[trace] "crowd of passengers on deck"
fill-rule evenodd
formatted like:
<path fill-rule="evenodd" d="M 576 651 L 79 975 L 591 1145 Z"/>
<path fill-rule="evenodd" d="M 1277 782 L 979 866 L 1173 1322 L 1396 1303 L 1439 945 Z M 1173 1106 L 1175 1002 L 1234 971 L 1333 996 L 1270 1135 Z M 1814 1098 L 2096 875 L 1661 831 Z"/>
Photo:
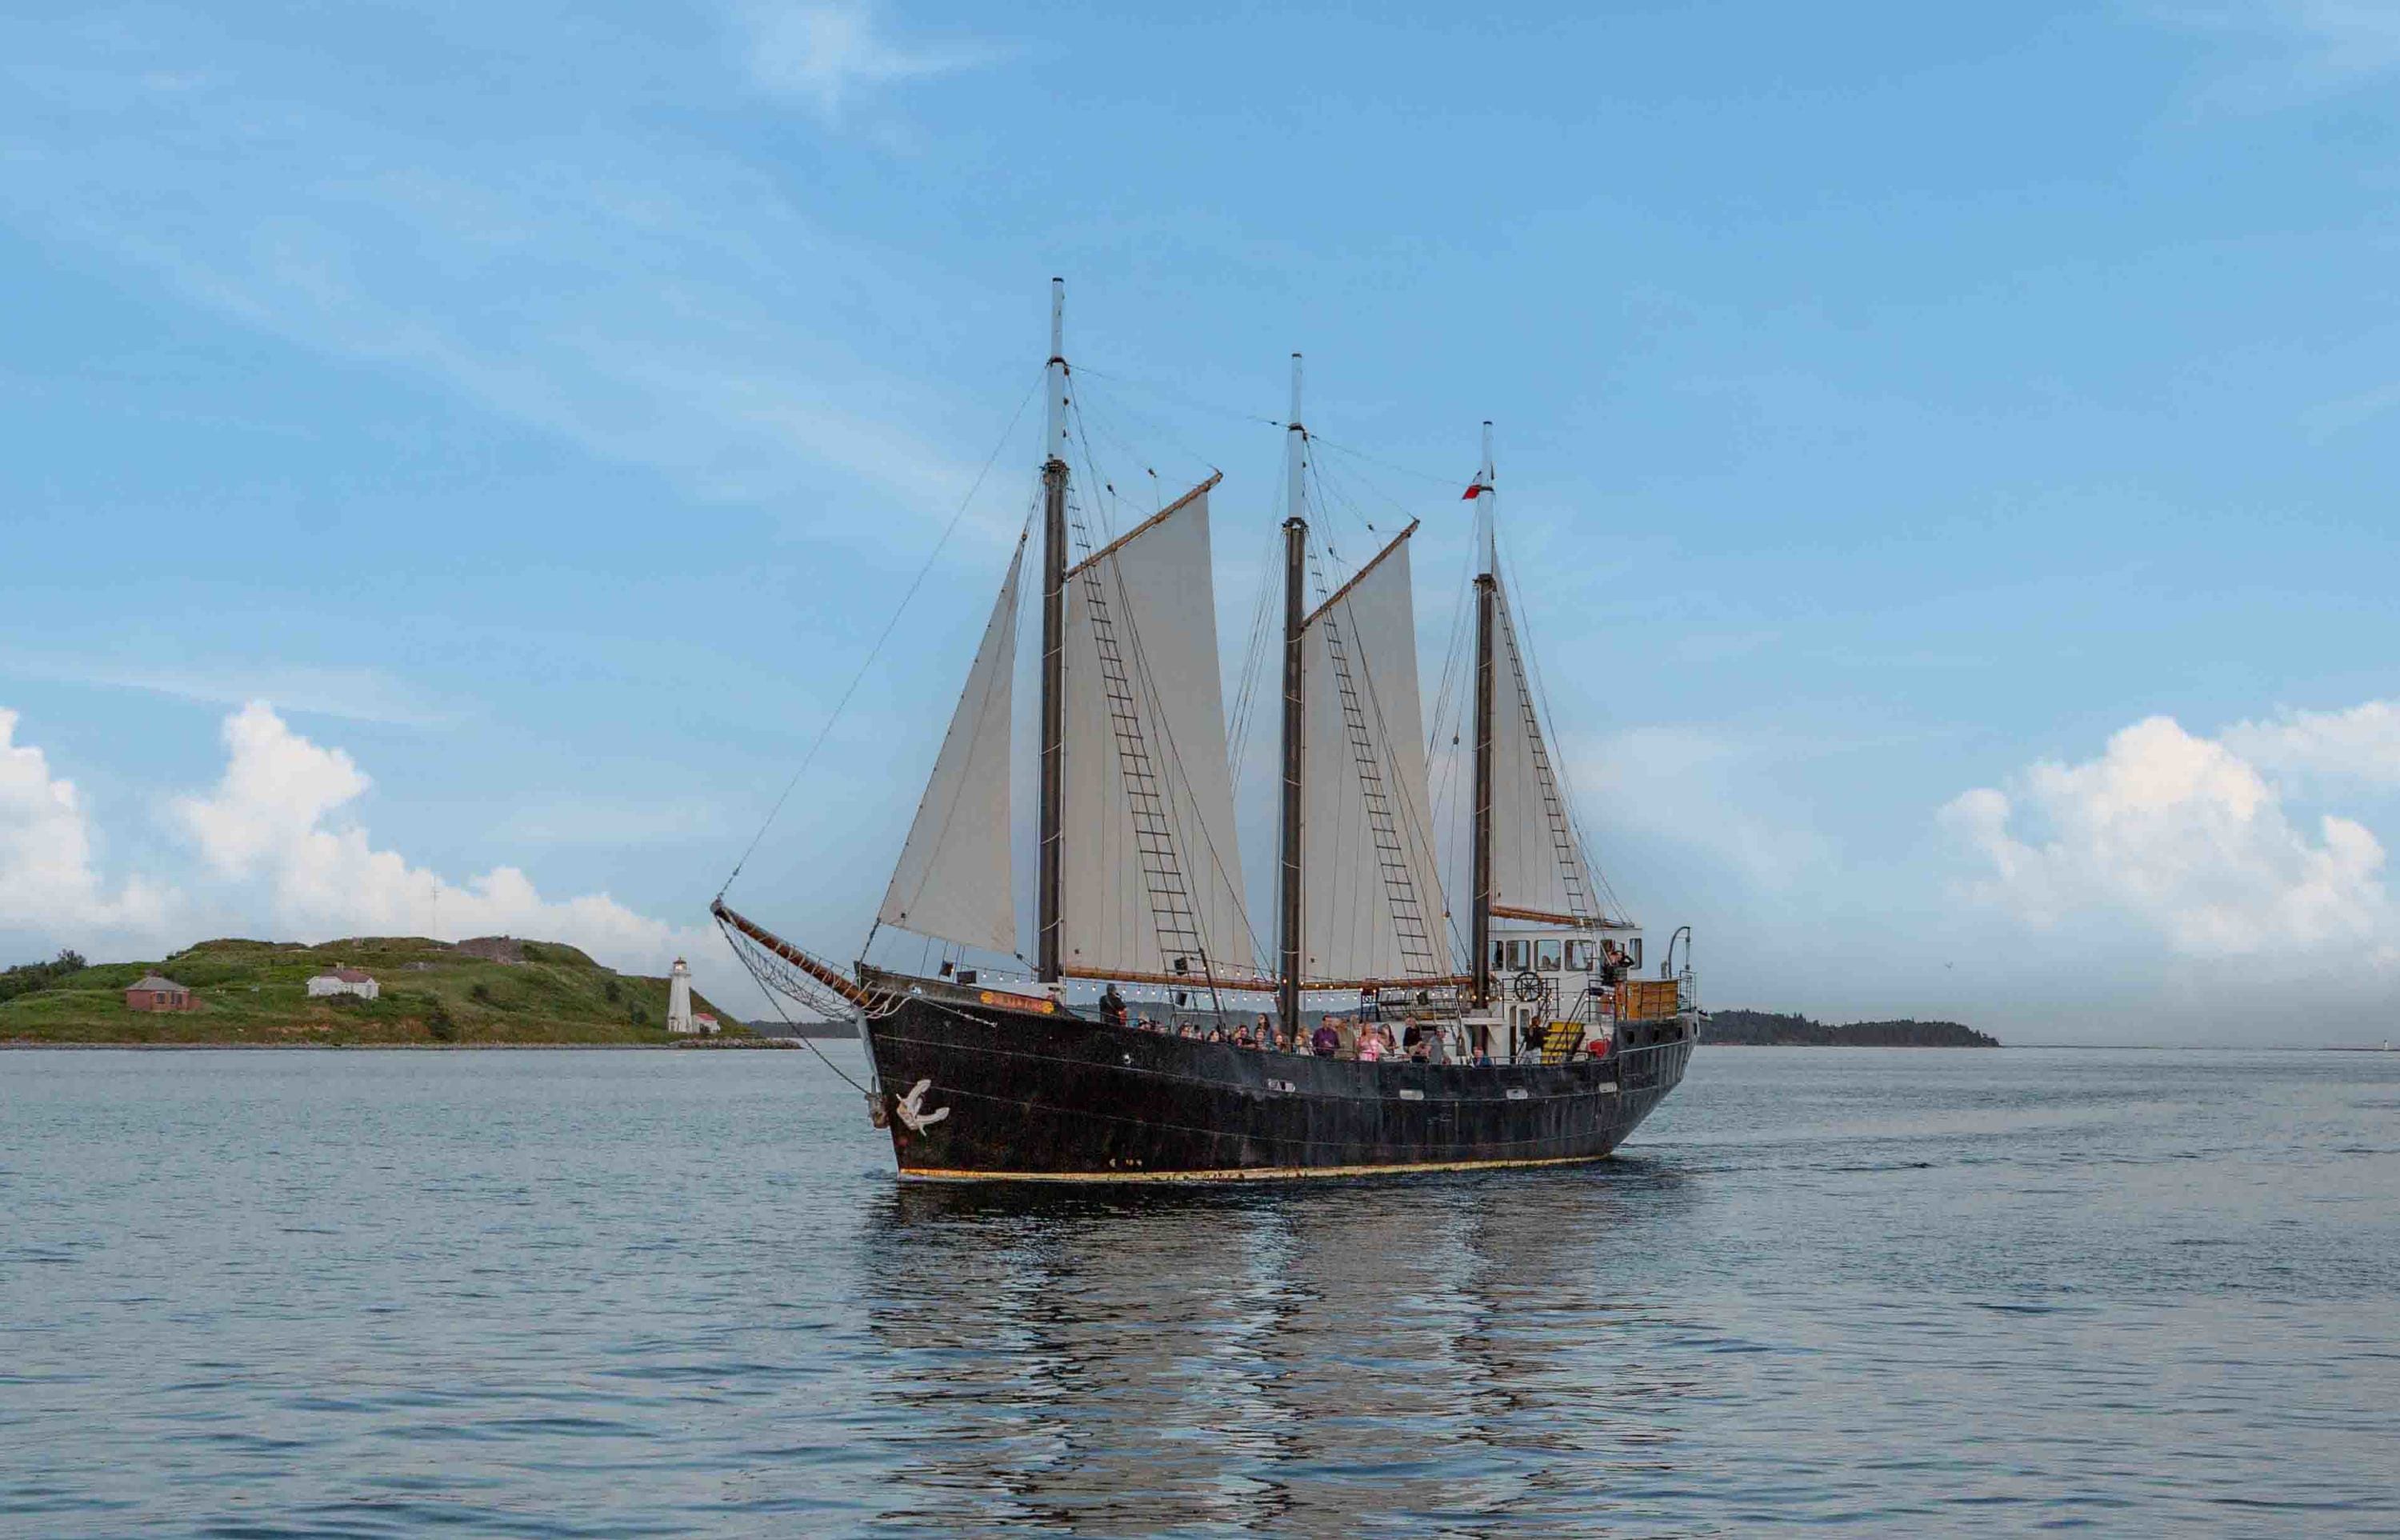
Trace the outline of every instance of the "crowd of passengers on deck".
<path fill-rule="evenodd" d="M 1109 1025 L 1187 1040 L 1226 1043 L 1237 1048 L 1361 1062 L 1407 1061 L 1422 1064 L 1465 1063 L 1488 1068 L 1495 1062 L 1487 1043 L 1481 1041 L 1463 1061 L 1453 1051 L 1449 1039 L 1436 1024 L 1405 1019 L 1397 1034 L 1391 1024 L 1357 1015 L 1328 1015 L 1311 1030 L 1296 1032 L 1279 1028 L 1263 1013 L 1251 1024 L 1212 1022 L 1205 1027 L 1191 1020 L 1162 1021 L 1146 1013 L 1133 1013 L 1111 984 L 1098 1002 L 1103 1021 Z M 1602 1034 L 1577 1050 L 1595 1058 L 1606 1056 L 1610 1040 Z"/>

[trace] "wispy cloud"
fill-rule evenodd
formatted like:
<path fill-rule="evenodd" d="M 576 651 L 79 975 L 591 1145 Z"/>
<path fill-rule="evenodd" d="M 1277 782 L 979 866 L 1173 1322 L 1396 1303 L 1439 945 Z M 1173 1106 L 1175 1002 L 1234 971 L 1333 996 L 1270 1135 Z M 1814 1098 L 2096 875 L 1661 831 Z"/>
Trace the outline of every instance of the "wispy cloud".
<path fill-rule="evenodd" d="M 0 123 L 12 173 L 0 181 L 0 217 L 44 238 L 151 274 L 185 298 L 309 351 L 424 378 L 498 416 L 555 437 L 597 458 L 652 470 L 684 496 L 810 512 L 832 504 L 885 505 L 945 521 L 973 480 L 972 461 L 942 447 L 989 430 L 948 432 L 955 407 L 943 387 L 874 361 L 880 334 L 844 322 L 923 308 L 920 274 L 831 237 L 772 174 L 622 121 L 564 142 L 538 129 L 498 144 L 484 134 L 453 143 L 375 102 L 328 96 L 319 77 L 288 75 L 277 61 L 244 61 L 234 42 L 207 38 L 193 48 L 235 56 L 231 88 L 152 91 L 111 57 L 28 72 Z M 815 100 L 838 103 L 869 81 L 965 66 L 966 50 L 907 50 L 883 41 L 864 10 L 849 24 L 758 48 Z M 1014 511 L 989 519 L 994 542 L 1015 528 Z"/>
<path fill-rule="evenodd" d="M 2384 0 L 2220 0 L 2215 3 L 2161 6 L 2153 13 L 2169 25 L 2243 45 L 2255 56 L 2215 83 L 2210 94 L 2219 101 L 2254 107 L 2281 105 L 2357 87 L 2400 71 L 2400 7 Z"/>
<path fill-rule="evenodd" d="M 648 800 L 585 797 L 549 798 L 507 819 L 497 831 L 500 836 L 535 844 L 620 846 L 668 841 L 690 841 L 728 835 L 732 825 L 721 807 L 690 798 Z"/>
<path fill-rule="evenodd" d="M 229 661 L 166 663 L 138 661 L 12 654 L 0 661 L 0 673 L 43 682 L 143 691 L 211 705 L 238 705 L 257 698 L 274 699 L 294 712 L 389 725 L 433 727 L 454 721 L 456 714 L 422 692 L 377 670 Z"/>
<path fill-rule="evenodd" d="M 868 91 L 897 82 L 935 77 L 988 65 L 1006 57 L 1008 50 L 977 41 L 902 43 L 884 33 L 880 7 L 869 0 L 746 0 L 732 9 L 743 43 L 745 64 L 752 80 L 762 89 L 805 102 L 826 123 L 839 122 L 847 107 Z"/>
<path fill-rule="evenodd" d="M 1600 738 L 1571 739 L 1561 747 L 1578 790 L 1593 793 L 1587 806 L 1607 808 L 1611 818 L 1649 835 L 1698 848 L 1761 892 L 1788 892 L 1834 861 L 1834 847 L 1808 823 L 1807 813 L 1775 789 L 1773 769 L 1803 750 L 1794 745 L 1711 725 L 1661 724 L 1630 728 Z"/>
<path fill-rule="evenodd" d="M 2302 414 L 2301 426 L 2312 441 L 2320 443 L 2400 409 L 2400 382 L 2321 404 Z"/>

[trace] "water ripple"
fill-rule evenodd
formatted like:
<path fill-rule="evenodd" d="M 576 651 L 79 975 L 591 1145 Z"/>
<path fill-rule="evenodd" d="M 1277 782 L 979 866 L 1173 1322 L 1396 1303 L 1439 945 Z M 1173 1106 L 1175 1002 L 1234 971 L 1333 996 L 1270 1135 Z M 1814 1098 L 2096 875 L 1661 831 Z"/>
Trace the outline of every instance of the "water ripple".
<path fill-rule="evenodd" d="M 792 1055 L 10 1055 L 0 1085 L 10 1227 L 0 1257 L 0 1531 L 54 1535 L 626 1535 L 776 1533 L 1726 1535 L 1787 1525 L 1861 1533 L 2093 1530 L 2337 1534 L 2400 1532 L 2388 1450 L 2400 1446 L 2399 1068 L 2367 1056 L 1716 1051 L 1623 1156 L 1595 1170 L 1170 1191 L 895 1187 L 848 1096 Z"/>

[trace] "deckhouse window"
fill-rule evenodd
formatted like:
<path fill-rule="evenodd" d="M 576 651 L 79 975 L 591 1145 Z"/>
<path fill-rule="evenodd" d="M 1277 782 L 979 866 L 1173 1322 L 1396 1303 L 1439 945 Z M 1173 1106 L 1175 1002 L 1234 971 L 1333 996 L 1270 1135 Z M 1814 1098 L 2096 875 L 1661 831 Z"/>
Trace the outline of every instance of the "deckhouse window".
<path fill-rule="evenodd" d="M 1556 938 L 1541 939 L 1536 944 L 1537 970 L 1557 972 L 1562 967 L 1561 942 Z"/>
<path fill-rule="evenodd" d="M 1565 944 L 1565 966 L 1569 971 L 1589 972 L 1593 966 L 1592 943 L 1585 939 L 1570 939 Z"/>
<path fill-rule="evenodd" d="M 1524 971 L 1530 966 L 1531 951 L 1530 943 L 1520 938 L 1507 942 L 1507 967 L 1516 971 Z"/>

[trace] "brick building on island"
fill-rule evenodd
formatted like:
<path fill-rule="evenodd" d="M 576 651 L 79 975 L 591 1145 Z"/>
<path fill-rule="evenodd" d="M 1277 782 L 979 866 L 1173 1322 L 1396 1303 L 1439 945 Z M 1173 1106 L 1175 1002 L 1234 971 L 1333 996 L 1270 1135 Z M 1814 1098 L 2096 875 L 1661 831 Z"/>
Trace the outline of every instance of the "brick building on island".
<path fill-rule="evenodd" d="M 125 1002 L 128 1009 L 143 1012 L 178 1012 L 193 1009 L 190 988 L 154 972 L 125 989 Z"/>

